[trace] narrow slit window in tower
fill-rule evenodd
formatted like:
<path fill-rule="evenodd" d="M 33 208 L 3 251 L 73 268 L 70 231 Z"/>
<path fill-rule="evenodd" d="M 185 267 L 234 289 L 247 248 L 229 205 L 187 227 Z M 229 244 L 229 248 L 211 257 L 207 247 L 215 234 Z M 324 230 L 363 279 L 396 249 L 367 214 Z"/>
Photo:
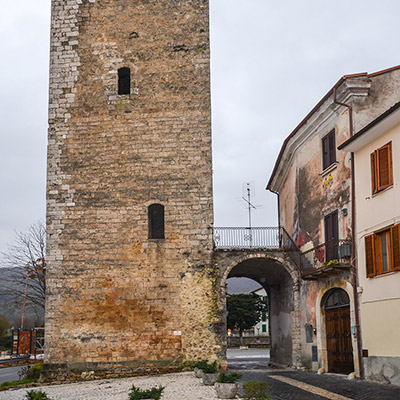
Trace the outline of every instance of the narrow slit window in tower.
<path fill-rule="evenodd" d="M 126 67 L 125 67 L 118 69 L 118 94 L 121 95 L 130 94 L 131 79 L 130 78 L 130 69 Z"/>
<path fill-rule="evenodd" d="M 160 204 L 153 204 L 148 207 L 149 231 L 149 239 L 165 239 L 164 228 L 164 206 Z"/>

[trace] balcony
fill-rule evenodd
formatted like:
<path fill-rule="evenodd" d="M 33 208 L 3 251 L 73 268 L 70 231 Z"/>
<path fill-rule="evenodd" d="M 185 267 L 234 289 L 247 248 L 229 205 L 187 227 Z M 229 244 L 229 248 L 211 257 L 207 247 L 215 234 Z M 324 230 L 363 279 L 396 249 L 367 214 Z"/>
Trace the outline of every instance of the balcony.
<path fill-rule="evenodd" d="M 283 227 L 254 227 L 250 228 L 236 227 L 213 227 L 214 249 L 218 251 L 282 251 L 289 255 L 297 266 L 302 275 L 303 279 L 313 280 L 330 275 L 339 274 L 341 271 L 350 269 L 351 251 L 351 240 L 333 240 L 319 245 L 301 253 L 299 249 L 290 236 Z"/>
<path fill-rule="evenodd" d="M 281 227 L 254 227 L 250 228 L 236 227 L 215 227 L 213 231 L 214 239 L 214 248 L 217 250 L 229 250 L 233 251 L 254 250 L 299 250 L 287 232 Z"/>
<path fill-rule="evenodd" d="M 311 249 L 301 253 L 301 265 L 304 279 L 317 279 L 317 278 L 339 273 L 341 271 L 349 269 L 351 264 L 351 258 L 352 252 L 350 240 L 332 240 L 319 245 Z"/>
<path fill-rule="evenodd" d="M 290 236 L 283 227 L 254 227 L 250 228 L 236 227 L 216 227 L 213 229 L 214 243 L 214 249 L 221 251 L 281 251 L 289 255 L 300 271 L 301 268 L 301 260 L 299 248 L 295 244 Z"/>

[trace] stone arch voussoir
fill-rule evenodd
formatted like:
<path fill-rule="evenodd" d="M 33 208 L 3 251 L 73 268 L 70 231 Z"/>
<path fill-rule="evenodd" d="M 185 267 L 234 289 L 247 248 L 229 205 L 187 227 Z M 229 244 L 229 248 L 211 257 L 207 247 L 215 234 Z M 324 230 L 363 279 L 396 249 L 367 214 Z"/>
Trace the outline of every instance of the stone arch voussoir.
<path fill-rule="evenodd" d="M 281 265 L 290 276 L 292 278 L 294 286 L 299 286 L 300 273 L 292 260 L 287 256 L 282 253 L 277 253 L 273 252 L 265 253 L 257 252 L 259 253 L 248 253 L 241 255 L 238 257 L 228 258 L 227 262 L 222 264 L 222 268 L 223 272 L 221 278 L 221 289 L 223 289 L 223 295 L 225 292 L 225 283 L 228 278 L 229 274 L 233 269 L 244 261 L 257 258 L 258 259 L 267 259 L 274 260 L 276 263 Z"/>

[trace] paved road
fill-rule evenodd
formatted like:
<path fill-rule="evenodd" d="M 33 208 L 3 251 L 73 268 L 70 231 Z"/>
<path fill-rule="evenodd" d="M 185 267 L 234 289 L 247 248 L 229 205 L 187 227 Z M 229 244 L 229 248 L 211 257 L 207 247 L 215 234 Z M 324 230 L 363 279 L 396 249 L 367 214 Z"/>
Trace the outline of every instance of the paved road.
<path fill-rule="evenodd" d="M 18 372 L 22 369 L 22 366 L 17 366 L 19 367 L 0 368 L 0 383 L 7 381 L 19 380 Z"/>
<path fill-rule="evenodd" d="M 264 381 L 268 382 L 273 400 L 324 400 L 328 399 L 333 400 L 400 400 L 400 387 L 357 380 L 348 380 L 345 375 L 331 374 L 318 375 L 312 372 L 303 372 L 287 370 L 279 370 L 270 368 L 265 370 L 247 370 L 239 371 L 242 375 L 240 382 L 242 384 L 250 380 L 260 381 Z M 243 391 L 241 387 L 239 394 L 242 395 Z"/>
<path fill-rule="evenodd" d="M 389 385 L 385 385 L 357 380 L 348 380 L 346 375 L 332 374 L 317 375 L 315 372 L 303 372 L 286 369 L 277 369 L 269 366 L 269 349 L 251 349 L 247 350 L 233 349 L 229 349 L 227 353 L 228 363 L 229 368 L 242 374 L 240 381 L 241 387 L 246 382 L 251 380 L 268 382 L 273 400 L 324 400 L 328 399 L 333 400 L 400 400 L 400 387 Z M 242 387 L 238 394 L 243 395 Z"/>
<path fill-rule="evenodd" d="M 267 368 L 269 364 L 270 358 L 270 349 L 255 349 L 241 350 L 236 348 L 234 349 L 228 349 L 227 352 L 228 367 L 231 369 L 260 369 Z"/>

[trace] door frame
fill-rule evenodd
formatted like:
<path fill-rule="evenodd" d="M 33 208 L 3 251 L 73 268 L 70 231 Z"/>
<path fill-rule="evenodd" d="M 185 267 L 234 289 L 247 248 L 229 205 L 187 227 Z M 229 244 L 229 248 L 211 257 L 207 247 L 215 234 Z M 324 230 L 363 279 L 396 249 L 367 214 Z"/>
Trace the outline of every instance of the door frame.
<path fill-rule="evenodd" d="M 356 325 L 354 302 L 354 294 L 353 289 L 350 283 L 341 279 L 336 279 L 333 281 L 327 282 L 319 292 L 316 301 L 317 346 L 318 348 L 318 365 L 320 373 L 324 373 L 328 372 L 328 358 L 327 339 L 326 328 L 325 311 L 324 307 L 327 294 L 331 289 L 339 288 L 344 290 L 350 298 L 350 328 Z M 360 377 L 360 372 L 358 358 L 358 350 L 357 338 L 352 333 L 353 360 L 355 377 Z"/>

